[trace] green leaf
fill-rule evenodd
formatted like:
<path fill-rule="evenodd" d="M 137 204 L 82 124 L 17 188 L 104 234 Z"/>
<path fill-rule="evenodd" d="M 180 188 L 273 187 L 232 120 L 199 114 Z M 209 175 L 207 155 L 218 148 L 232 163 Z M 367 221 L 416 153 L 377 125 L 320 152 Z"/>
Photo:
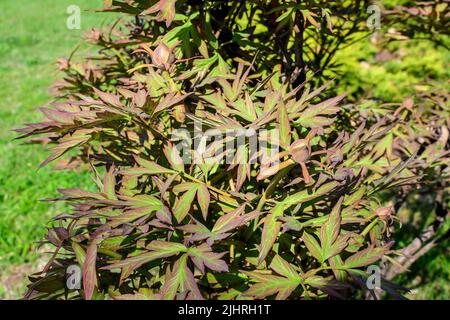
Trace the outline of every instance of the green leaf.
<path fill-rule="evenodd" d="M 378 261 L 389 249 L 389 247 L 379 247 L 375 248 L 368 248 L 356 253 L 345 260 L 344 266 L 351 269 L 356 268 L 367 266 L 372 264 Z"/>
<path fill-rule="evenodd" d="M 105 175 L 103 183 L 103 191 L 107 197 L 108 199 L 117 200 L 117 195 L 116 197 L 115 189 L 116 181 L 114 173 L 115 167 L 116 166 L 112 165 Z"/>
<path fill-rule="evenodd" d="M 146 174 L 150 175 L 167 174 L 172 174 L 177 173 L 176 171 L 169 169 L 163 167 L 155 163 L 155 162 L 143 159 L 144 158 L 135 157 L 135 161 L 139 164 L 140 167 L 130 168 L 119 171 L 123 174 L 128 175 L 142 175 Z"/>
<path fill-rule="evenodd" d="M 375 191 L 387 186 L 399 173 L 410 165 L 411 162 L 416 159 L 418 151 L 418 150 L 412 154 L 408 160 L 399 162 L 400 163 L 389 172 L 389 175 L 385 176 L 374 183 L 375 187 L 371 192 L 372 193 L 376 192 Z"/>
<path fill-rule="evenodd" d="M 208 188 L 205 184 L 200 184 L 198 187 L 197 196 L 197 200 L 201 209 L 203 217 L 205 220 L 207 219 L 210 202 L 210 194 Z"/>
<path fill-rule="evenodd" d="M 138 219 L 145 216 L 149 216 L 150 217 L 152 213 L 156 212 L 158 209 L 154 207 L 143 207 L 139 209 L 133 209 L 126 212 L 122 213 L 117 216 L 112 217 L 108 223 L 111 227 L 114 227 L 137 220 Z"/>
<path fill-rule="evenodd" d="M 179 172 L 184 172 L 184 163 L 182 158 L 181 158 L 179 150 L 170 142 L 166 143 L 163 149 L 163 151 L 167 159 L 167 160 L 173 168 Z M 171 171 L 172 174 L 176 171 Z"/>
<path fill-rule="evenodd" d="M 164 241 L 156 240 L 149 242 L 151 243 L 145 247 L 149 250 L 151 250 L 156 251 L 160 253 L 170 255 L 177 254 L 181 252 L 186 252 L 187 250 L 186 246 L 180 243 Z"/>
<path fill-rule="evenodd" d="M 164 300 L 174 300 L 176 296 L 177 292 L 184 293 L 185 291 L 189 291 L 190 297 L 197 300 L 203 299 L 203 298 L 199 290 L 192 272 L 187 266 L 187 262 L 188 256 L 184 254 L 176 261 L 171 271 L 168 266 L 165 277 L 165 281 L 161 292 Z"/>
<path fill-rule="evenodd" d="M 70 198 L 75 199 L 90 198 L 100 200 L 104 199 L 104 196 L 100 195 L 101 194 L 94 193 L 80 189 L 76 188 L 68 188 L 66 189 L 58 189 L 58 192 L 65 195 Z"/>
<path fill-rule="evenodd" d="M 338 96 L 327 100 L 322 102 L 317 105 L 313 105 L 309 107 L 301 113 L 300 117 L 296 120 L 296 124 L 310 128 L 322 127 L 333 123 L 334 119 L 327 116 L 336 114 L 340 110 L 336 105 L 345 97 L 345 93 Z"/>
<path fill-rule="evenodd" d="M 316 258 L 319 262 L 323 263 L 324 259 L 325 261 L 322 251 L 322 249 L 319 243 L 315 238 L 315 237 L 311 235 L 306 232 L 303 232 L 302 238 L 308 250 L 314 258 Z"/>
<path fill-rule="evenodd" d="M 251 296 L 256 299 L 263 299 L 269 296 L 276 294 L 276 300 L 286 300 L 296 288 L 297 288 L 301 281 L 300 279 L 291 279 L 283 277 L 272 275 L 263 274 L 259 272 L 255 271 L 254 272 L 242 271 L 245 274 L 250 277 L 250 279 L 257 282 L 257 283 L 251 286 L 248 290 L 243 293 L 243 296 Z"/>
<path fill-rule="evenodd" d="M 384 154 L 386 153 L 387 156 L 390 157 L 392 153 L 393 140 L 393 136 L 394 136 L 392 132 L 388 133 L 383 139 L 379 141 L 375 147 L 373 149 L 373 158 L 376 159 L 380 157 Z"/>
<path fill-rule="evenodd" d="M 345 206 L 349 206 L 353 205 L 362 199 L 362 198 L 365 194 L 367 190 L 368 189 L 364 186 L 360 186 L 356 191 L 345 198 L 344 204 Z"/>
<path fill-rule="evenodd" d="M 223 90 L 225 96 L 229 102 L 233 102 L 237 97 L 237 95 L 238 93 L 233 90 L 233 88 L 228 81 L 223 78 L 220 78 L 216 81 L 219 83 Z"/>
<path fill-rule="evenodd" d="M 287 278 L 294 280 L 300 281 L 301 279 L 299 275 L 291 265 L 285 260 L 278 255 L 277 256 L 276 254 L 271 263 L 270 268 L 279 274 L 282 275 Z"/>
<path fill-rule="evenodd" d="M 151 195 L 141 194 L 140 195 L 136 195 L 133 197 L 123 196 L 122 198 L 127 201 L 124 203 L 129 206 L 135 208 L 141 208 L 146 207 L 144 208 L 150 207 L 155 209 L 153 210 L 158 210 L 163 208 L 163 204 L 162 204 L 161 200 Z"/>
<path fill-rule="evenodd" d="M 225 261 L 219 259 L 226 253 L 217 253 L 213 252 L 211 248 L 207 244 L 203 244 L 196 247 L 191 247 L 187 250 L 190 257 L 199 270 L 203 273 L 205 272 L 205 266 L 214 271 L 219 272 L 228 272 L 228 267 Z"/>
<path fill-rule="evenodd" d="M 72 242 L 72 249 L 73 249 L 77 260 L 79 265 L 82 266 L 84 265 L 85 258 L 86 254 L 85 250 L 77 243 L 76 242 Z"/>
<path fill-rule="evenodd" d="M 342 281 L 344 281 L 346 278 L 347 274 L 343 269 L 342 271 L 344 263 L 340 255 L 336 255 L 328 259 L 330 266 L 333 268 L 333 272 L 337 280 Z"/>
<path fill-rule="evenodd" d="M 97 254 L 97 241 L 95 240 L 88 246 L 83 266 L 83 283 L 84 295 L 86 300 L 91 300 L 94 292 L 96 282 L 97 282 L 96 266 Z"/>
<path fill-rule="evenodd" d="M 173 209 L 176 220 L 180 223 L 182 222 L 189 212 L 190 209 L 193 201 L 195 197 L 197 190 L 196 188 L 191 188 L 193 189 L 189 190 L 183 194 L 184 195 L 179 198 L 178 198 Z"/>
<path fill-rule="evenodd" d="M 335 256 L 343 251 L 348 245 L 348 240 L 352 234 L 350 232 L 345 235 L 343 235 L 339 236 L 336 240 L 331 246 L 326 249 L 325 259 L 329 259 Z"/>
<path fill-rule="evenodd" d="M 198 184 L 193 182 L 182 182 L 184 183 L 180 183 L 174 186 L 172 190 L 176 193 L 183 193 L 192 189 L 196 189 L 198 188 Z"/>
<path fill-rule="evenodd" d="M 336 240 L 340 232 L 341 218 L 340 211 L 341 213 L 341 206 L 343 201 L 343 197 L 341 197 L 332 210 L 326 222 L 322 226 L 320 232 L 320 237 L 322 249 L 323 252 L 328 252 L 333 244 Z M 324 255 L 328 257 L 328 253 Z"/>
<path fill-rule="evenodd" d="M 122 108 L 124 107 L 122 103 L 120 101 L 119 96 L 114 95 L 110 93 L 103 92 L 99 90 L 94 87 L 94 93 L 98 95 L 100 99 L 106 103 L 111 105 L 117 108 Z"/>
<path fill-rule="evenodd" d="M 169 242 L 154 240 L 146 248 L 152 251 L 129 257 L 121 261 L 116 262 L 102 268 L 102 269 L 109 270 L 117 268 L 130 268 L 133 270 L 139 267 L 144 264 L 160 258 L 164 258 L 179 254 L 179 253 L 187 251 L 187 248 L 183 245 L 179 243 Z"/>
<path fill-rule="evenodd" d="M 316 191 L 310 193 L 310 190 L 304 190 L 288 197 L 283 201 L 283 203 L 290 206 L 291 205 L 308 202 L 320 197 L 329 193 L 339 185 L 339 183 L 335 181 L 333 181 L 319 187 Z"/>
<path fill-rule="evenodd" d="M 291 8 L 290 8 L 285 12 L 277 18 L 275 22 L 280 22 L 285 19 L 290 18 L 292 16 L 296 9 L 297 8 L 293 7 Z"/>
<path fill-rule="evenodd" d="M 258 259 L 258 264 L 259 266 L 267 256 L 276 240 L 280 231 L 281 226 L 282 222 L 277 219 L 283 215 L 285 208 L 284 204 L 278 204 L 272 209 L 271 213 L 266 216 L 264 220 L 264 224 L 261 237 L 260 252 Z"/>
<path fill-rule="evenodd" d="M 123 260 L 109 265 L 101 268 L 107 270 L 118 268 L 124 268 L 132 266 L 132 270 L 133 270 L 139 267 L 144 264 L 160 258 L 166 257 L 165 253 L 161 253 L 155 251 L 149 252 L 148 252 L 134 256 L 129 257 Z M 173 254 L 170 254 L 166 256 L 170 256 Z"/>
<path fill-rule="evenodd" d="M 244 211 L 246 204 L 243 204 L 238 208 L 226 214 L 225 214 L 218 218 L 212 230 L 213 232 L 220 233 L 224 233 L 234 229 L 235 228 L 241 225 L 242 221 L 241 216 Z"/>

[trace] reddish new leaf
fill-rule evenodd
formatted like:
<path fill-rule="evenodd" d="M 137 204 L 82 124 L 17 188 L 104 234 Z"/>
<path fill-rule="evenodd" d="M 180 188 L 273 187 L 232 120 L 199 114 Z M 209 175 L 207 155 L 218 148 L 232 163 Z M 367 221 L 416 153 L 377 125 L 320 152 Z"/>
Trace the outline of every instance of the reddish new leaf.
<path fill-rule="evenodd" d="M 91 300 L 94 292 L 95 287 L 97 280 L 96 268 L 97 252 L 97 241 L 93 240 L 89 246 L 88 246 L 83 266 L 83 284 L 85 299 L 87 300 Z"/>

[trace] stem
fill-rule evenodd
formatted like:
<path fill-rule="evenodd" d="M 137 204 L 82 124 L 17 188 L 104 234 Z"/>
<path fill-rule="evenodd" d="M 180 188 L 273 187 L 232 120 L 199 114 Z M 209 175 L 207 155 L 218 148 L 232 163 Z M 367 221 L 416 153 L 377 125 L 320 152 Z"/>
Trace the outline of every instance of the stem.
<path fill-rule="evenodd" d="M 194 182 L 201 184 L 205 184 L 207 187 L 209 189 L 217 193 L 230 198 L 232 198 L 234 197 L 230 194 L 226 192 L 211 186 L 209 182 L 206 183 L 184 172 L 180 172 L 180 176 L 181 174 L 183 177 L 188 179 Z"/>
<path fill-rule="evenodd" d="M 366 226 L 366 228 L 362 231 L 361 236 L 365 237 L 370 231 L 378 222 L 379 221 L 375 218 L 370 224 Z"/>
<path fill-rule="evenodd" d="M 263 193 L 259 201 L 257 206 L 256 211 L 261 211 L 264 206 L 271 196 L 280 180 L 286 176 L 295 164 L 290 164 L 285 168 L 283 170 L 279 171 Z M 249 240 L 250 238 L 256 230 L 259 222 L 259 217 L 252 221 L 252 226 L 246 229 L 244 236 L 244 239 Z"/>

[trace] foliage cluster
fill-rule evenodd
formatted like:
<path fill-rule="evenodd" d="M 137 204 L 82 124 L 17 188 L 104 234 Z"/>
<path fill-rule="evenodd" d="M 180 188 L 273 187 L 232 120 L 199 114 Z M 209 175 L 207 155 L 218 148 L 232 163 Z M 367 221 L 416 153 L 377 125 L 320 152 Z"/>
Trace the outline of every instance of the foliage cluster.
<path fill-rule="evenodd" d="M 63 167 L 90 166 L 98 192 L 92 192 L 75 188 L 59 190 L 73 210 L 57 216 L 45 240 L 56 248 L 52 257 L 40 275 L 33 275 L 27 298 L 200 299 L 322 298 L 355 296 L 358 287 L 365 289 L 366 267 L 383 260 L 385 264 L 382 288 L 393 296 L 400 297 L 401 288 L 389 281 L 419 255 L 423 244 L 433 244 L 444 235 L 435 231 L 444 224 L 448 209 L 450 112 L 446 90 L 438 87 L 405 99 L 399 104 L 350 103 L 345 94 L 339 94 L 339 81 L 328 82 L 331 77 L 338 77 L 336 54 L 347 45 L 372 32 L 367 27 L 369 1 L 196 1 L 192 0 L 106 1 L 104 10 L 124 13 L 135 18 L 121 20 L 105 30 L 91 30 L 86 39 L 100 47 L 97 55 L 78 61 L 75 56 L 57 61 L 64 78 L 56 84 L 56 98 L 51 107 L 41 108 L 46 120 L 18 130 L 24 137 L 37 136 L 30 141 L 51 145 L 52 154 L 41 166 L 59 158 Z M 412 201 L 420 201 L 423 190 L 434 196 L 432 201 L 436 219 L 425 242 L 415 242 L 393 250 L 392 233 L 395 213 Z M 399 38 L 432 33 L 438 46 L 445 40 L 445 16 L 428 19 L 429 9 L 410 12 L 415 3 L 408 6 L 395 6 L 383 24 Z M 183 131 L 196 138 L 198 122 L 204 129 L 228 134 L 208 145 L 190 149 L 188 154 L 181 154 L 173 134 Z M 267 133 L 262 138 L 267 145 L 281 148 L 271 157 L 247 143 L 237 144 L 249 131 Z M 83 267 L 83 290 L 67 290 L 65 280 L 67 267 L 75 263 Z M 447 2 L 435 1 L 431 7 L 431 14 L 444 15 Z M 214 162 L 218 149 L 231 158 L 229 162 Z M 399 16 L 411 18 L 406 26 Z M 422 23 L 413 24 L 414 17 Z"/>

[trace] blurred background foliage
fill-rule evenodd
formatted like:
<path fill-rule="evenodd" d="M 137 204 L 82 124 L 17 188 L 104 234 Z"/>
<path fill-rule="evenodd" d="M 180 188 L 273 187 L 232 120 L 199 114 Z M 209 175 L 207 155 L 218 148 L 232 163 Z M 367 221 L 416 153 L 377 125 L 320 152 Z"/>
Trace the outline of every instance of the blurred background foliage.
<path fill-rule="evenodd" d="M 83 33 L 93 27 L 98 27 L 114 19 L 114 14 L 96 13 L 92 9 L 102 7 L 102 0 L 45 0 L 26 1 L 1 0 L 0 8 L 3 13 L 0 17 L 0 238 L 0 298 L 20 298 L 26 283 L 25 275 L 40 268 L 36 242 L 44 237 L 46 224 L 52 216 L 64 211 L 62 203 L 46 203 L 40 199 L 56 197 L 56 189 L 71 187 L 89 188 L 89 175 L 84 172 L 53 172 L 50 166 L 38 171 L 38 164 L 45 159 L 46 153 L 38 146 L 18 147 L 12 128 L 21 127 L 24 122 L 40 121 L 36 108 L 45 104 L 51 98 L 48 89 L 57 76 L 55 61 L 58 57 L 68 56 L 76 46 L 80 44 Z M 383 42 L 375 35 L 351 45 L 338 53 L 335 60 L 338 62 L 336 92 L 349 92 L 348 101 L 365 104 L 369 109 L 373 102 L 400 102 L 415 92 L 427 89 L 426 81 L 440 84 L 445 90 L 449 89 L 449 69 L 450 55 L 447 49 L 430 41 L 407 41 Z M 413 264 L 409 273 L 400 275 L 397 282 L 413 290 L 407 297 L 413 299 L 448 299 L 450 291 L 450 240 L 441 243 Z M 395 236 L 397 241 L 407 243 L 421 226 L 429 224 L 424 214 L 427 204 L 423 203 L 423 208 L 401 212 L 400 219 L 405 224 Z M 70 30 L 66 28 L 67 10 L 68 5 L 78 5 L 82 10 L 82 30 Z M 381 1 L 387 7 L 405 1 Z M 85 44 L 78 50 L 93 50 Z M 359 101 L 363 95 L 366 101 Z"/>
<path fill-rule="evenodd" d="M 342 63 L 339 71 L 342 76 L 339 80 L 339 91 L 348 92 L 350 99 L 357 100 L 363 93 L 379 102 L 400 102 L 417 92 L 428 88 L 424 83 L 425 79 L 445 84 L 449 78 L 449 71 L 448 67 L 449 55 L 448 50 L 442 47 L 436 47 L 430 42 L 413 40 L 406 42 L 392 42 L 385 46 L 378 45 L 375 37 L 356 43 L 337 53 L 336 60 Z"/>

